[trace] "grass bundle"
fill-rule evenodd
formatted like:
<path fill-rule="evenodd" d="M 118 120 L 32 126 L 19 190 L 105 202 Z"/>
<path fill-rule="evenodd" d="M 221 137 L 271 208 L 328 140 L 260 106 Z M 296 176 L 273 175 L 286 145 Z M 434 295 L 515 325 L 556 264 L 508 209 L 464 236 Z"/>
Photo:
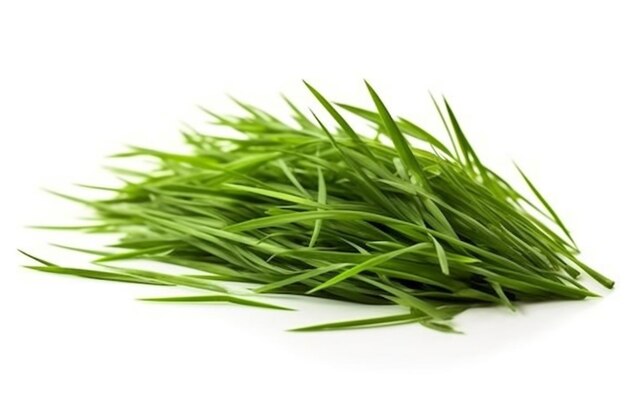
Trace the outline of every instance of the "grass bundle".
<path fill-rule="evenodd" d="M 227 137 L 189 131 L 182 134 L 194 152 L 181 154 L 136 147 L 118 157 L 149 157 L 158 160 L 158 167 L 149 172 L 116 169 L 126 182 L 114 191 L 115 198 L 96 201 L 68 197 L 92 208 L 99 218 L 97 224 L 78 227 L 83 231 L 121 234 L 121 240 L 106 251 L 88 251 L 99 256 L 96 262 L 108 268 L 97 270 L 62 267 L 28 254 L 40 264 L 32 269 L 91 278 L 157 285 L 176 285 L 204 290 L 201 295 L 152 299 L 171 302 L 226 302 L 268 308 L 284 308 L 258 298 L 269 293 L 304 295 L 372 305 L 398 305 L 403 311 L 395 315 L 311 326 L 295 330 L 324 330 L 367 327 L 415 322 L 442 331 L 454 331 L 450 319 L 469 308 L 488 305 L 512 308 L 518 303 L 552 300 L 576 300 L 596 296 L 581 283 L 581 276 L 589 276 L 608 289 L 614 283 L 577 259 L 578 250 L 564 224 L 529 179 L 519 171 L 535 197 L 529 200 L 480 161 L 447 102 L 435 104 L 452 142 L 450 147 L 411 121 L 393 117 L 374 90 L 367 85 L 375 111 L 330 102 L 308 83 L 311 93 L 334 120 L 337 127 L 325 126 L 315 114 L 308 116 L 287 99 L 294 120 L 287 123 L 258 108 L 236 101 L 244 115 L 224 116 L 205 110 L 216 123 L 237 133 Z M 132 259 L 146 259 L 196 269 L 194 274 L 173 274 L 115 266 L 110 262 Z M 373 127 L 372 134 L 357 133 L 344 117 L 348 112 L 361 118 Z M 252 284 L 249 292 L 233 291 L 229 281 Z"/>

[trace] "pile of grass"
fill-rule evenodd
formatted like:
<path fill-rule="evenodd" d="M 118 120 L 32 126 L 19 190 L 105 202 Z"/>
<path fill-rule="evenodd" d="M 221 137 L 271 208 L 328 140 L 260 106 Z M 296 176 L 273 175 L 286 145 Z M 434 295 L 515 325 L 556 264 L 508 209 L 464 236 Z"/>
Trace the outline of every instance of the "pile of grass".
<path fill-rule="evenodd" d="M 158 167 L 150 172 L 116 170 L 125 177 L 125 184 L 114 190 L 116 197 L 95 202 L 69 197 L 94 209 L 99 221 L 78 230 L 122 234 L 120 241 L 107 251 L 90 251 L 99 255 L 97 262 L 108 267 L 102 270 L 66 268 L 29 255 L 41 264 L 32 269 L 92 278 L 158 285 L 176 285 L 204 290 L 201 295 L 158 299 L 176 302 L 228 302 L 270 308 L 283 308 L 257 299 L 267 293 L 305 295 L 373 305 L 395 304 L 403 310 L 396 315 L 305 327 L 296 330 L 326 330 L 417 322 L 437 330 L 452 331 L 451 318 L 469 308 L 479 306 L 504 306 L 513 309 L 516 303 L 556 300 L 578 300 L 595 295 L 579 282 L 586 274 L 608 289 L 614 283 L 576 258 L 578 251 L 565 225 L 527 177 L 521 174 L 535 197 L 531 201 L 480 162 L 447 102 L 435 105 L 451 138 L 451 148 L 409 120 L 392 117 L 375 91 L 367 84 L 375 111 L 342 104 L 332 104 L 310 85 L 306 86 L 336 123 L 337 127 L 326 126 L 314 115 L 308 116 L 287 99 L 294 121 L 285 122 L 260 109 L 237 101 L 245 115 L 224 116 L 205 110 L 217 125 L 236 131 L 231 138 L 189 131 L 182 134 L 194 152 L 179 154 L 135 147 L 119 157 L 149 157 L 158 160 Z M 109 262 L 127 259 L 146 259 L 191 268 L 200 272 L 192 275 L 178 275 L 112 266 Z M 374 127 L 375 135 L 357 134 L 341 113 L 359 116 Z M 229 291 L 228 282 L 252 283 L 250 294 Z"/>

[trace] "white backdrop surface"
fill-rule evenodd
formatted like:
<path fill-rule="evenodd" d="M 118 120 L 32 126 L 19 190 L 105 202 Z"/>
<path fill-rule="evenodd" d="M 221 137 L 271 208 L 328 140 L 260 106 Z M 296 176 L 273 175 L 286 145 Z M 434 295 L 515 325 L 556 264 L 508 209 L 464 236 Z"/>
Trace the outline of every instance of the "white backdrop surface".
<path fill-rule="evenodd" d="M 86 2 L 25 0 L 0 3 L 0 137 L 3 146 L 2 161 L 0 312 L 0 416 L 312 416 L 405 414 L 431 416 L 625 415 L 624 391 L 626 368 L 624 268 L 624 126 L 626 83 L 624 11 L 618 1 L 435 2 L 373 1 Z M 444 135 L 427 93 L 445 93 L 484 161 L 518 185 L 511 161 L 523 166 L 569 225 L 583 252 L 583 259 L 617 281 L 616 290 L 594 301 L 523 306 L 519 314 L 497 309 L 469 311 L 455 320 L 464 335 L 444 335 L 415 325 L 346 332 L 297 334 L 282 331 L 287 328 L 341 318 L 362 318 L 388 310 L 315 300 L 279 300 L 299 309 L 295 314 L 218 305 L 170 306 L 137 302 L 134 298 L 173 291 L 41 274 L 20 268 L 27 261 L 16 253 L 18 247 L 64 263 L 85 262 L 85 257 L 48 246 L 50 242 L 97 247 L 101 237 L 27 230 L 29 224 L 70 223 L 85 212 L 40 190 L 44 188 L 71 192 L 73 183 L 108 181 L 105 157 L 133 144 L 178 150 L 181 123 L 203 126 L 196 104 L 222 111 L 234 110 L 226 93 L 281 113 L 280 91 L 306 106 L 316 106 L 299 81 L 305 78 L 333 99 L 368 104 L 362 79 L 368 79 L 395 113 L 410 117 L 440 135 Z"/>

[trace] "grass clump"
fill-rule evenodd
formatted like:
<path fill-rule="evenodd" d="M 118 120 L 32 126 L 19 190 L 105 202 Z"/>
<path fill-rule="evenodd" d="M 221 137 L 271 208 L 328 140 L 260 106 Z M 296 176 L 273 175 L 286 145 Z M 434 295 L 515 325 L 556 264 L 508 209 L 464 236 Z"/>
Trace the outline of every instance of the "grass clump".
<path fill-rule="evenodd" d="M 217 125 L 230 128 L 238 134 L 228 137 L 189 131 L 182 134 L 194 152 L 180 154 L 136 147 L 118 157 L 149 157 L 158 160 L 158 167 L 151 172 L 116 170 L 127 179 L 111 199 L 92 201 L 71 198 L 92 208 L 100 221 L 79 231 L 121 233 L 121 240 L 107 251 L 95 251 L 100 266 L 127 259 L 147 259 L 191 268 L 203 273 L 180 275 L 110 266 L 105 270 L 67 268 L 30 256 L 39 264 L 32 269 L 91 278 L 157 285 L 176 285 L 204 290 L 201 295 L 157 299 L 169 302 L 226 302 L 266 308 L 283 308 L 253 299 L 268 293 L 305 295 L 373 305 L 395 304 L 404 310 L 395 315 L 311 326 L 295 330 L 325 330 L 366 327 L 416 322 L 440 331 L 452 331 L 451 318 L 469 308 L 489 305 L 513 308 L 517 303 L 553 300 L 578 300 L 595 295 L 580 282 L 584 274 L 610 289 L 614 283 L 577 259 L 578 250 L 564 224 L 530 180 L 520 171 L 535 198 L 527 198 L 481 162 L 448 103 L 435 104 L 450 136 L 451 148 L 409 120 L 393 117 L 375 91 L 367 84 L 374 110 L 332 103 L 307 83 L 308 89 L 331 117 L 337 127 L 325 126 L 315 114 L 308 116 L 287 99 L 295 123 L 287 123 L 258 108 L 237 101 L 245 115 L 225 116 L 206 111 Z M 344 117 L 347 111 L 373 125 L 375 135 L 357 133 Z M 251 283 L 251 294 L 232 294 L 227 282 Z"/>

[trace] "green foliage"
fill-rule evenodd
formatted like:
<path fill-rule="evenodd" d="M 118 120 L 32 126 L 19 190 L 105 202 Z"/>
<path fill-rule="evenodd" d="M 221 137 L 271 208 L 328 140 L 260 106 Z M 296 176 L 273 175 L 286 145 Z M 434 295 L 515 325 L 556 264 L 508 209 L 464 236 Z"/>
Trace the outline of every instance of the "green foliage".
<path fill-rule="evenodd" d="M 306 331 L 358 328 L 415 322 L 440 331 L 453 332 L 450 319 L 470 307 L 498 304 L 513 309 L 516 303 L 552 300 L 579 299 L 595 295 L 581 284 L 582 271 L 609 289 L 614 283 L 576 258 L 577 251 L 561 219 L 526 176 L 522 176 L 547 214 L 481 163 L 447 101 L 436 107 L 452 140 L 451 148 L 411 121 L 393 117 L 376 92 L 367 84 L 375 111 L 348 105 L 335 105 L 307 83 L 308 88 L 339 127 L 335 130 L 322 125 L 314 114 L 311 118 L 285 98 L 296 124 L 283 121 L 258 108 L 236 101 L 246 114 L 242 116 L 221 116 L 208 111 L 214 124 L 230 128 L 238 134 L 228 138 L 193 131 L 182 134 L 193 152 L 180 154 L 136 147 L 117 157 L 149 157 L 158 161 L 158 167 L 148 172 L 113 169 L 126 179 L 114 198 L 97 201 L 70 198 L 93 209 L 99 219 L 96 225 L 76 227 L 77 231 L 122 233 L 121 241 L 106 251 L 96 251 L 98 266 L 129 259 L 147 259 L 203 271 L 198 275 L 177 275 L 108 266 L 106 271 L 62 267 L 26 254 L 41 265 L 30 267 L 41 271 L 98 279 L 148 284 L 184 286 L 208 291 L 203 295 L 157 299 L 166 302 L 224 302 L 257 307 L 285 309 L 279 306 L 249 299 L 275 293 L 321 297 L 357 303 L 397 305 L 406 312 L 390 316 L 311 326 L 295 330 Z M 340 113 L 339 107 L 374 124 L 379 133 L 374 137 L 358 133 Z M 251 284 L 252 293 L 233 295 L 226 285 L 230 281 Z M 526 210 L 530 204 L 548 223 Z"/>

